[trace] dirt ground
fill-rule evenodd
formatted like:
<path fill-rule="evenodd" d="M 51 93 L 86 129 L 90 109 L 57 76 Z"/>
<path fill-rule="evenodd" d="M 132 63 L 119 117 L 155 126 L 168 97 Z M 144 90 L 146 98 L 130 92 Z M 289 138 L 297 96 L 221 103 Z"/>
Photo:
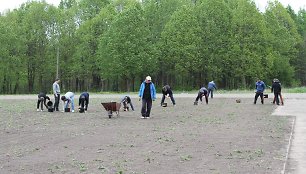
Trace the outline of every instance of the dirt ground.
<path fill-rule="evenodd" d="M 173 107 L 167 98 L 168 107 L 160 107 L 160 98 L 154 102 L 150 119 L 141 119 L 140 108 L 141 103 L 135 98 L 132 99 L 136 110 L 127 112 L 120 111 L 120 115 L 109 119 L 100 102 L 120 101 L 120 98 L 94 98 L 90 100 L 88 113 L 36 112 L 36 98 L 21 98 L 15 99 L 0 99 L 0 173 L 8 174 L 13 173 L 61 173 L 65 174 L 86 173 L 104 173 L 111 174 L 132 173 L 165 174 L 174 173 L 189 174 L 248 173 L 280 173 L 284 164 L 291 126 L 292 117 L 279 117 L 271 115 L 276 106 L 271 104 L 271 99 L 266 100 L 264 105 L 260 104 L 254 105 L 251 98 L 243 98 L 241 103 L 236 103 L 234 98 L 216 98 L 209 100 L 209 104 L 193 105 L 194 98 L 188 97 L 175 98 L 178 106 Z"/>

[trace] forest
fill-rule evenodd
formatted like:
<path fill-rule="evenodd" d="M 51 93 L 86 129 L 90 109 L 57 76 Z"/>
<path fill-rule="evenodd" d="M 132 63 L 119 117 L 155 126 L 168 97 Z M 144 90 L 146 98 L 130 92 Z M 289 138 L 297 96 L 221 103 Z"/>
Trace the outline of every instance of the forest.
<path fill-rule="evenodd" d="M 300 9 L 297 13 L 289 6 L 285 7 L 277 1 L 270 1 L 264 12 L 260 11 L 252 0 L 122 0 L 61 0 L 58 7 L 44 2 L 28 1 L 16 9 L 6 11 L 0 14 L 0 94 L 34 94 L 41 91 L 50 92 L 54 81 L 57 77 L 61 79 L 61 90 L 77 92 L 85 91 L 96 92 L 130 92 L 137 91 L 141 83 L 147 75 L 151 76 L 154 84 L 160 89 L 163 85 L 168 84 L 175 90 L 197 90 L 202 84 L 206 85 L 209 81 L 214 80 L 218 88 L 229 90 L 234 89 L 253 89 L 257 78 L 262 79 L 267 84 L 271 84 L 272 79 L 278 78 L 285 87 L 306 86 L 306 9 Z"/>

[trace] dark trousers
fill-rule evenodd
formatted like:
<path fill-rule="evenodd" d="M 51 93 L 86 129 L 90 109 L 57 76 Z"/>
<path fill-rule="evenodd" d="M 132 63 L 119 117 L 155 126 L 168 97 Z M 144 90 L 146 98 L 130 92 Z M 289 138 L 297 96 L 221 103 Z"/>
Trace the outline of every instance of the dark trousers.
<path fill-rule="evenodd" d="M 202 103 L 202 99 L 203 95 L 205 96 L 206 104 L 208 104 L 208 97 L 207 93 L 208 92 L 204 93 L 199 92 L 197 98 L 196 97 L 196 102 L 198 102 L 199 98 Z"/>
<path fill-rule="evenodd" d="M 175 105 L 175 101 L 173 95 L 173 93 L 169 93 L 169 96 L 171 100 L 173 105 Z M 161 106 L 163 104 L 165 100 L 165 96 L 166 96 L 164 93 L 161 101 Z"/>
<path fill-rule="evenodd" d="M 141 113 L 143 117 L 150 117 L 150 114 L 152 106 L 152 99 L 148 99 L 142 98 L 142 106 Z"/>
<path fill-rule="evenodd" d="M 213 91 L 215 90 L 211 89 L 208 89 L 208 98 L 210 94 L 211 96 L 212 99 L 213 97 Z"/>
<path fill-rule="evenodd" d="M 37 109 L 39 109 L 39 104 L 42 111 L 43 109 L 43 105 L 47 106 L 45 107 L 48 108 L 48 106 L 46 104 L 46 99 L 45 101 L 44 97 L 40 97 L 42 98 L 38 98 L 37 105 Z"/>
<path fill-rule="evenodd" d="M 58 106 L 59 108 L 59 104 L 60 94 L 54 94 L 55 100 L 54 106 L 54 110 L 59 111 Z"/>
<path fill-rule="evenodd" d="M 264 102 L 263 96 L 263 92 L 256 92 L 254 102 L 255 105 L 259 96 L 260 96 L 262 105 Z"/>
<path fill-rule="evenodd" d="M 280 93 L 278 92 L 274 92 L 274 98 L 273 103 L 274 105 L 275 101 L 278 106 L 280 102 L 279 101 Z"/>
<path fill-rule="evenodd" d="M 88 103 L 84 100 L 80 100 L 79 98 L 79 102 L 81 106 L 81 108 L 82 108 L 86 111 L 87 111 L 88 105 Z"/>

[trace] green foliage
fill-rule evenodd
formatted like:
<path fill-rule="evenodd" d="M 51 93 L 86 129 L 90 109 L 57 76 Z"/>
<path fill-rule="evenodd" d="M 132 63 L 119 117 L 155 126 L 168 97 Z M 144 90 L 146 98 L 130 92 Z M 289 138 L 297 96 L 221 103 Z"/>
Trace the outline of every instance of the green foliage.
<path fill-rule="evenodd" d="M 148 0 L 144 1 L 132 0 L 61 0 L 58 8 L 44 2 L 30 1 L 21 5 L 19 9 L 0 15 L 0 93 L 36 93 L 40 91 L 50 91 L 52 83 L 57 75 L 57 67 L 59 68 L 59 75 L 63 91 L 136 91 L 146 75 L 151 75 L 157 87 L 169 84 L 175 89 L 186 90 L 196 90 L 202 84 L 206 85 L 208 81 L 214 80 L 219 88 L 232 89 L 244 89 L 253 88 L 255 79 L 259 77 L 265 81 L 270 81 L 274 78 L 280 79 L 285 86 L 306 85 L 306 13 L 304 8 L 296 14 L 289 5 L 286 9 L 277 1 L 270 1 L 265 13 L 259 12 L 254 2 L 250 0 L 193 0 Z M 57 56 L 59 60 L 59 66 L 57 66 Z"/>

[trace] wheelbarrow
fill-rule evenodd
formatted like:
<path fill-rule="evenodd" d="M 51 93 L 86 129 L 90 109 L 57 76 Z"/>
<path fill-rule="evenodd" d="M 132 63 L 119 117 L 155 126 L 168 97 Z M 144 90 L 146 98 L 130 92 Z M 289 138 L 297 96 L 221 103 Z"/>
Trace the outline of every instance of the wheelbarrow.
<path fill-rule="evenodd" d="M 111 118 L 113 114 L 114 111 L 117 115 L 118 116 L 119 116 L 119 112 L 121 105 L 121 103 L 113 102 L 108 102 L 106 103 L 100 103 L 102 104 L 104 108 L 108 113 L 109 118 Z"/>

